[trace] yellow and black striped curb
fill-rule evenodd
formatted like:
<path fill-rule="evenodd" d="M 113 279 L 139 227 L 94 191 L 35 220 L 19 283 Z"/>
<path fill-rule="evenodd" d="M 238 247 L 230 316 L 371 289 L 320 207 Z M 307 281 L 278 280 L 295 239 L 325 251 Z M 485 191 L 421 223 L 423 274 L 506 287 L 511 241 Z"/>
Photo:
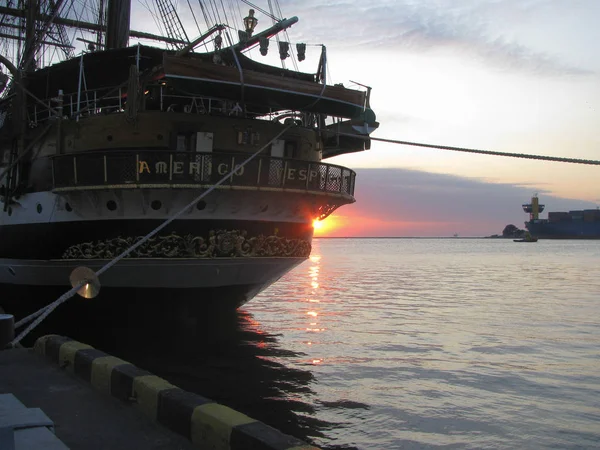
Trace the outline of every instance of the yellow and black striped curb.
<path fill-rule="evenodd" d="M 109 394 L 123 401 L 132 403 L 150 418 L 171 430 L 189 439 L 199 448 L 242 450 L 252 449 L 261 450 L 318 450 L 318 449 L 232 409 L 196 394 L 187 392 L 152 374 L 116 357 L 109 355 L 90 346 L 62 336 L 51 335 L 38 338 L 33 349 L 38 354 L 44 356 L 70 372 L 91 383 L 94 388 Z"/>

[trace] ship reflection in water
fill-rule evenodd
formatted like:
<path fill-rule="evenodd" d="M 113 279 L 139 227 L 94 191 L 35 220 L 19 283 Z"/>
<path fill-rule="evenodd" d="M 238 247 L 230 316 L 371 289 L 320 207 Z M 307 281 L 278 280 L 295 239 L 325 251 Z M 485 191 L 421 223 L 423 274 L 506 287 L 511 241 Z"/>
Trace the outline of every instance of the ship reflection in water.
<path fill-rule="evenodd" d="M 322 432 L 335 425 L 315 418 L 315 407 L 305 400 L 312 396 L 311 384 L 315 382 L 311 371 L 286 367 L 285 360 L 303 358 L 302 353 L 281 349 L 276 336 L 263 331 L 260 324 L 247 312 L 239 310 L 237 312 L 216 317 L 211 314 L 202 325 L 181 327 L 173 332 L 167 333 L 142 329 L 142 324 L 133 324 L 129 327 L 116 330 L 109 340 L 95 342 L 96 346 L 109 353 L 124 359 L 167 380 L 185 390 L 196 393 L 230 407 L 276 428 L 285 433 L 310 442 L 317 437 L 322 437 Z"/>
<path fill-rule="evenodd" d="M 330 301 L 332 295 L 329 277 L 340 275 L 330 269 L 322 281 L 319 243 L 314 243 L 311 258 L 242 308 L 232 312 L 206 311 L 206 318 L 202 320 L 176 318 L 149 301 L 146 308 L 132 308 L 128 313 L 91 316 L 83 306 L 98 300 L 76 298 L 61 308 L 72 307 L 74 312 L 67 315 L 60 309 L 43 322 L 26 344 L 32 345 L 36 336 L 55 333 L 56 331 L 130 362 L 163 378 L 183 389 L 203 396 L 230 407 L 276 428 L 285 433 L 327 449 L 354 449 L 353 445 L 326 445 L 348 429 L 344 409 L 356 418 L 369 406 L 356 401 L 361 395 L 346 390 L 336 391 L 335 397 L 325 396 L 315 391 L 331 390 L 328 365 L 340 363 L 338 357 L 327 358 L 328 348 L 333 345 L 327 324 L 335 329 L 348 315 L 341 303 Z M 130 296 L 124 292 L 111 300 L 127 309 Z"/>

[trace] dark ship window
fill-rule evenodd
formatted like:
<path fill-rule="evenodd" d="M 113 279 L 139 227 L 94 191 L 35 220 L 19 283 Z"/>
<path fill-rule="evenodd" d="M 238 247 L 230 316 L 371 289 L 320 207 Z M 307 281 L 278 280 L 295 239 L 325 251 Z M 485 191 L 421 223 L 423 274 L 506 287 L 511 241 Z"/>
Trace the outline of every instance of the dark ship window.
<path fill-rule="evenodd" d="M 151 202 L 151 208 L 154 210 L 159 210 L 162 206 L 162 205 L 161 201 L 157 200 L 155 200 Z"/>
<path fill-rule="evenodd" d="M 39 202 L 36 207 L 36 209 L 38 213 L 42 213 L 43 208 L 41 204 Z"/>
<path fill-rule="evenodd" d="M 206 207 L 206 202 L 202 201 L 200 201 L 196 204 L 196 208 L 199 210 L 204 210 Z"/>
<path fill-rule="evenodd" d="M 113 136 L 111 135 L 107 135 L 107 139 L 108 141 L 112 141 L 113 140 Z"/>
<path fill-rule="evenodd" d="M 285 144 L 284 157 L 287 158 L 296 158 L 297 156 L 297 146 L 296 142 L 292 141 L 286 141 Z"/>
<path fill-rule="evenodd" d="M 113 200 L 109 200 L 106 204 L 107 209 L 111 211 L 115 211 L 117 208 L 117 203 Z"/>
<path fill-rule="evenodd" d="M 68 203 L 66 203 L 65 206 L 66 211 L 71 212 L 72 210 L 72 208 L 70 204 Z"/>
<path fill-rule="evenodd" d="M 175 149 L 175 151 L 181 152 L 196 151 L 196 143 L 197 139 L 195 131 L 181 131 L 181 130 L 171 135 L 171 147 Z"/>
<path fill-rule="evenodd" d="M 182 134 L 181 134 L 177 136 L 176 141 L 176 151 L 186 151 L 186 136 Z"/>
<path fill-rule="evenodd" d="M 195 151 L 196 147 L 196 136 L 194 132 L 179 132 L 175 138 L 175 150 L 179 152 Z"/>
<path fill-rule="evenodd" d="M 157 136 L 157 140 L 163 140 L 163 136 L 162 134 L 158 134 Z"/>

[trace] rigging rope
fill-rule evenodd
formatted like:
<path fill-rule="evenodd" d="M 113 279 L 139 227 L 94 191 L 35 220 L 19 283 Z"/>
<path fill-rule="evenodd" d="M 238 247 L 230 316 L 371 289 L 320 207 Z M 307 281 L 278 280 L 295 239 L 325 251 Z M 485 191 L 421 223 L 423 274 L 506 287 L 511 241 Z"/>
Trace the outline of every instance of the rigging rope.
<path fill-rule="evenodd" d="M 270 3 L 269 6 L 271 11 L 269 12 L 261 8 L 247 0 L 242 0 L 242 2 L 246 4 L 252 8 L 258 11 L 272 19 L 274 22 L 278 22 L 282 20 L 274 15 Z"/>
<path fill-rule="evenodd" d="M 203 4 L 201 0 L 197 0 L 199 4 L 204 17 L 205 23 L 206 28 L 207 26 L 207 30 L 212 25 L 211 22 L 213 21 L 209 20 L 207 13 Z"/>
<path fill-rule="evenodd" d="M 196 16 L 190 2 L 190 0 L 187 0 L 188 6 L 190 10 L 194 21 L 198 30 L 198 34 L 202 34 L 201 28 L 200 27 L 196 18 Z"/>
<path fill-rule="evenodd" d="M 220 0 L 221 6 L 223 13 L 224 18 L 226 23 L 229 25 L 231 24 L 228 17 L 225 5 L 223 2 L 223 0 Z"/>
<path fill-rule="evenodd" d="M 192 207 L 207 195 L 230 178 L 243 167 L 258 155 L 294 125 L 288 125 L 269 141 L 241 163 L 237 165 L 227 174 L 217 182 L 153 230 L 126 250 L 110 261 L 94 273 L 98 277 L 112 267 L 118 262 L 147 241 Z M 22 319 L 15 324 L 15 329 L 36 318 L 31 324 L 10 343 L 10 346 L 14 347 L 32 330 L 36 327 L 55 309 L 63 303 L 75 295 L 80 288 L 87 284 L 87 281 L 82 281 L 52 303 L 32 314 Z"/>
<path fill-rule="evenodd" d="M 574 158 L 558 157 L 541 155 L 494 151 L 457 147 L 420 143 L 408 141 L 396 140 L 381 138 L 377 138 L 366 136 L 358 136 L 354 134 L 337 132 L 337 134 L 341 136 L 347 136 L 367 140 L 371 140 L 396 144 L 429 148 L 461 152 L 498 156 L 510 157 L 526 159 L 571 163 L 577 164 L 596 165 L 600 165 L 600 160 L 594 160 Z"/>

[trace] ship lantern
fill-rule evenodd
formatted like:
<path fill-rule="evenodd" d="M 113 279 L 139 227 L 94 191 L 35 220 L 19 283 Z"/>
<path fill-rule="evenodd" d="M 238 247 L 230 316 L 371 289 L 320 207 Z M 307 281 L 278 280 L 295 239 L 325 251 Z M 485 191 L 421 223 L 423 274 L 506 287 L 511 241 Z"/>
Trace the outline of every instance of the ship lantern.
<path fill-rule="evenodd" d="M 245 30 L 249 38 L 251 36 L 258 22 L 258 20 L 254 17 L 254 13 L 255 13 L 254 9 L 250 9 L 249 11 L 249 15 L 243 19 L 245 27 Z"/>
<path fill-rule="evenodd" d="M 298 61 L 303 61 L 305 58 L 306 48 L 306 44 L 302 43 L 297 43 L 296 46 L 298 58 Z"/>
<path fill-rule="evenodd" d="M 260 42 L 260 52 L 262 56 L 266 56 L 268 52 L 269 41 L 268 38 L 264 37 L 260 37 L 259 44 Z"/>
<path fill-rule="evenodd" d="M 279 48 L 280 58 L 281 60 L 285 60 L 289 55 L 289 44 L 288 42 L 280 41 L 279 44 Z"/>

